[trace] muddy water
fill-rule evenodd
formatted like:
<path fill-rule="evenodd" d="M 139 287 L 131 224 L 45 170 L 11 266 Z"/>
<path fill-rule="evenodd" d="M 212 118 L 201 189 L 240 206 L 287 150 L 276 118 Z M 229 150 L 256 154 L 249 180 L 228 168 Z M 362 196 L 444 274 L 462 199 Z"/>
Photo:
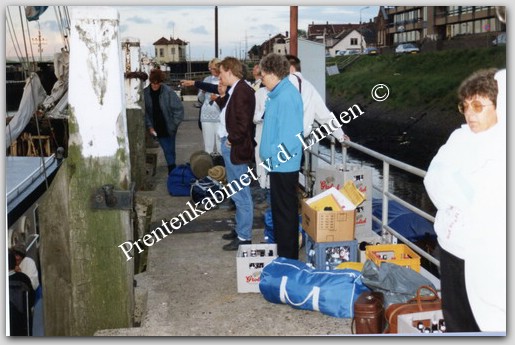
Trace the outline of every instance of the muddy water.
<path fill-rule="evenodd" d="M 391 166 L 389 178 L 389 190 L 402 199 L 434 216 L 436 210 L 429 198 L 423 184 L 423 179 L 415 175 L 407 173 L 401 170 Z M 382 162 L 353 149 L 348 149 L 347 156 L 347 163 L 368 166 L 372 168 L 373 174 L 373 182 L 374 186 L 383 186 L 383 166 Z M 321 146 L 320 150 L 323 155 L 330 157 L 330 152 L 329 148 L 325 146 Z M 341 163 L 343 159 L 340 149 L 337 149 L 337 153 L 335 158 L 337 163 Z M 380 198 L 380 193 L 374 190 L 374 198 Z"/>

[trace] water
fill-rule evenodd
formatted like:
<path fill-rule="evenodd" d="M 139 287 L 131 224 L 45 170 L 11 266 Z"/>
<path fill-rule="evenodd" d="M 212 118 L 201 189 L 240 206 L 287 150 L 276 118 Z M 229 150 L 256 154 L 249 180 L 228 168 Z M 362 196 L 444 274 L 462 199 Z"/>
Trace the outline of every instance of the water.
<path fill-rule="evenodd" d="M 429 198 L 423 184 L 423 178 L 403 171 L 390 165 L 389 180 L 388 187 L 389 191 L 405 201 L 413 205 L 434 216 L 436 212 L 436 209 Z M 356 165 L 361 165 L 371 167 L 373 172 L 372 180 L 375 187 L 382 187 L 383 183 L 383 162 L 353 149 L 348 149 L 347 154 L 347 164 Z M 320 154 L 330 159 L 330 149 L 324 146 L 320 146 Z M 341 150 L 337 150 L 335 157 L 336 164 L 342 164 L 343 158 Z M 373 194 L 373 198 L 381 198 L 380 192 L 374 189 Z"/>

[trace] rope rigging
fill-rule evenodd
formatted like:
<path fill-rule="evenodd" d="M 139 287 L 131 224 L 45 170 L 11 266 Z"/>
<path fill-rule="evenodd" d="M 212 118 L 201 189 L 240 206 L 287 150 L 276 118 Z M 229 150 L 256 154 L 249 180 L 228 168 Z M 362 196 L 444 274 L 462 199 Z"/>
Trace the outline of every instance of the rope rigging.
<path fill-rule="evenodd" d="M 38 65 L 34 56 L 34 51 L 32 45 L 33 41 L 31 35 L 30 22 L 35 21 L 37 26 L 38 34 L 37 40 L 41 60 L 42 53 L 41 28 L 39 18 L 46 10 L 48 6 L 18 6 L 19 18 L 19 24 L 16 24 L 10 11 L 11 6 L 7 6 L 7 13 L 6 24 L 15 54 L 21 66 L 23 77 L 26 81 L 26 85 L 32 85 L 32 73 L 36 73 L 38 69 Z M 56 138 L 53 127 L 48 116 L 47 118 L 50 130 L 50 137 L 43 136 L 40 127 L 40 119 L 44 120 L 44 112 L 41 108 L 41 104 L 35 104 L 39 102 L 36 92 L 31 92 L 30 99 L 35 108 L 31 115 L 35 123 L 37 137 L 28 136 L 31 143 L 31 147 L 35 149 L 34 144 L 38 146 L 37 150 L 31 151 L 41 159 L 41 165 L 47 190 L 49 186 L 47 176 L 47 169 L 45 159 L 44 140 L 51 140 L 54 144 L 58 144 Z M 69 51 L 68 39 L 70 28 L 70 22 L 68 9 L 64 6 L 54 6 L 54 10 L 57 20 L 57 24 L 64 47 L 61 52 Z M 48 141 L 45 141 L 46 154 L 50 154 Z M 9 137 L 13 136 L 10 125 L 7 130 Z M 33 144 L 32 139 L 36 139 Z M 25 11 L 21 10 L 25 7 Z"/>

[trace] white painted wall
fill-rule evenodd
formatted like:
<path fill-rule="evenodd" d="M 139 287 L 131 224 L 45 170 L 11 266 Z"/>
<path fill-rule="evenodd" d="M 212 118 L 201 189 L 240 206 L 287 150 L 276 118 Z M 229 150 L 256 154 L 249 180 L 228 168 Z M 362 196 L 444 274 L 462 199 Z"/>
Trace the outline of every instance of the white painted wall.
<path fill-rule="evenodd" d="M 72 112 L 71 121 L 75 122 L 77 132 L 70 133 L 70 145 L 80 145 L 83 157 L 113 157 L 117 150 L 121 148 L 128 152 L 127 129 L 125 111 L 124 81 L 119 34 L 119 14 L 115 9 L 108 7 L 85 6 L 71 8 L 69 102 Z"/>

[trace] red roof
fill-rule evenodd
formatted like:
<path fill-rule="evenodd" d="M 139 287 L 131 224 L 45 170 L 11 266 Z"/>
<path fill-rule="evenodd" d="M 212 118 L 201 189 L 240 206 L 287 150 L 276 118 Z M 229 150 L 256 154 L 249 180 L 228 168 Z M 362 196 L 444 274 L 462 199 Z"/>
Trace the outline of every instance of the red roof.
<path fill-rule="evenodd" d="M 152 44 L 154 45 L 187 45 L 188 43 L 178 38 L 176 39 L 172 39 L 174 38 L 167 39 L 163 37 L 162 37 Z"/>

